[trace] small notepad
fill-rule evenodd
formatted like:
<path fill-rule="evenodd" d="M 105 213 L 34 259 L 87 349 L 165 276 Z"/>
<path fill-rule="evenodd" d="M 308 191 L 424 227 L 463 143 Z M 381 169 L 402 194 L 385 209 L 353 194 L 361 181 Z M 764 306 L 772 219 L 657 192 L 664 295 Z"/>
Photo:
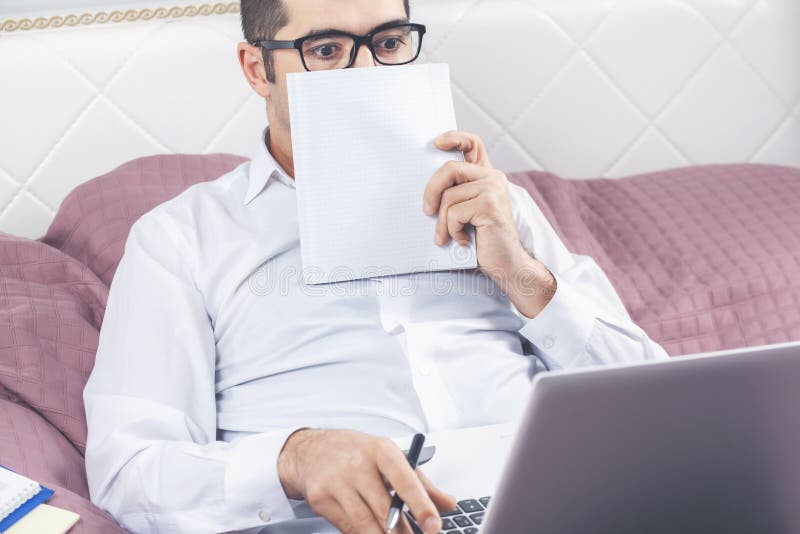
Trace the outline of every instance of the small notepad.
<path fill-rule="evenodd" d="M 80 518 L 79 514 L 66 510 L 45 504 L 39 504 L 19 521 L 3 533 L 6 534 L 65 534 L 77 523 Z"/>
<path fill-rule="evenodd" d="M 449 159 L 462 159 L 461 153 L 441 151 L 432 145 L 433 140 L 442 133 L 456 129 L 448 66 L 443 64 L 363 68 L 289 74 L 287 78 L 304 282 L 308 285 L 415 272 L 473 268 L 477 266 L 474 236 L 466 247 L 453 241 L 440 248 L 434 242 L 436 217 L 425 215 L 422 210 L 424 189 L 433 173 Z"/>

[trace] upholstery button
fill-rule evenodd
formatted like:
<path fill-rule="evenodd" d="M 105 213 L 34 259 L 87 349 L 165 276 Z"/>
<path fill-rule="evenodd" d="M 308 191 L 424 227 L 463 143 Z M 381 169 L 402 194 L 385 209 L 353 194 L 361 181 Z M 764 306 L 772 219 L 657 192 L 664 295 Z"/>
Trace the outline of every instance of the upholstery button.
<path fill-rule="evenodd" d="M 425 366 L 421 366 L 420 368 L 419 366 L 419 373 L 423 376 L 429 376 L 431 373 L 431 371 L 429 367 Z"/>
<path fill-rule="evenodd" d="M 261 508 L 258 513 L 259 518 L 264 522 L 267 523 L 271 520 L 271 516 L 268 510 L 264 508 Z"/>
<path fill-rule="evenodd" d="M 549 349 L 553 348 L 555 344 L 555 339 L 551 336 L 546 336 L 543 340 L 543 344 L 544 348 Z"/>

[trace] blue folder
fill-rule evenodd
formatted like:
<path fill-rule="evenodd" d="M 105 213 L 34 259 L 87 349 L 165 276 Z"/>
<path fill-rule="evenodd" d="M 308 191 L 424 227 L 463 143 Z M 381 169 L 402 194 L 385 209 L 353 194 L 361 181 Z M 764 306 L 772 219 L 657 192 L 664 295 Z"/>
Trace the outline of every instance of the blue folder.
<path fill-rule="evenodd" d="M 4 519 L 0 523 L 0 533 L 5 532 L 14 524 L 23 518 L 28 513 L 40 504 L 44 502 L 54 494 L 54 491 L 40 484 L 40 491 L 19 507 Z M 0 467 L 8 470 L 14 472 L 14 471 L 4 466 L 0 465 Z"/>

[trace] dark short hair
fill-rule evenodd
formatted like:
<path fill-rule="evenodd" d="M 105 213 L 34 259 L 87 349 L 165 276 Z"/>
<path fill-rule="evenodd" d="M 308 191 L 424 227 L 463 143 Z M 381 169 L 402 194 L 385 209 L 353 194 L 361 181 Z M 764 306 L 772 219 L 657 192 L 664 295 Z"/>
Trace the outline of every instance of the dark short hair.
<path fill-rule="evenodd" d="M 242 28 L 245 40 L 252 44 L 262 40 L 272 40 L 279 30 L 288 24 L 288 14 L 282 0 L 240 0 L 240 11 Z M 275 79 L 274 65 L 271 58 L 267 58 L 265 53 L 266 78 L 269 82 L 274 83 Z M 409 0 L 404 0 L 406 15 L 410 15 Z"/>

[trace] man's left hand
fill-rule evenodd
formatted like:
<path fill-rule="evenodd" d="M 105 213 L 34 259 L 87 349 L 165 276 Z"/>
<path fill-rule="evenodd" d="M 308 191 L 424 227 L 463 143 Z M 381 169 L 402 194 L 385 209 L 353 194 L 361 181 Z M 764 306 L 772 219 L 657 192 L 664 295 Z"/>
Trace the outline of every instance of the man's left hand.
<path fill-rule="evenodd" d="M 437 170 L 430 179 L 424 192 L 423 209 L 427 215 L 438 215 L 434 242 L 443 247 L 452 239 L 465 246 L 469 241 L 469 234 L 464 227 L 469 223 L 474 227 L 479 268 L 501 288 L 522 314 L 533 318 L 551 300 L 556 285 L 554 277 L 545 266 L 527 253 L 520 241 L 510 202 L 506 174 L 492 167 L 483 143 L 478 135 L 451 130 L 435 139 L 434 145 L 441 150 L 458 150 L 464 153 L 465 161 L 449 161 Z"/>

